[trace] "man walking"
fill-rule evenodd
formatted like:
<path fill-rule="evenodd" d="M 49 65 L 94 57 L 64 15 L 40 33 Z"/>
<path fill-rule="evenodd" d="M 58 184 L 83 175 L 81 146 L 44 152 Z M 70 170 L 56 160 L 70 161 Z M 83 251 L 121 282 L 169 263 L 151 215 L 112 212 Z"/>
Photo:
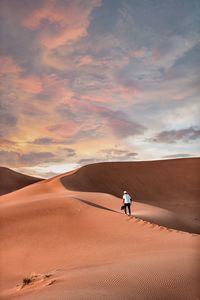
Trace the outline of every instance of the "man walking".
<path fill-rule="evenodd" d="M 127 214 L 127 209 L 128 207 L 129 215 L 130 217 L 131 215 L 131 207 L 132 201 L 131 196 L 126 192 L 128 191 L 124 191 L 123 198 L 124 206 L 125 214 Z"/>

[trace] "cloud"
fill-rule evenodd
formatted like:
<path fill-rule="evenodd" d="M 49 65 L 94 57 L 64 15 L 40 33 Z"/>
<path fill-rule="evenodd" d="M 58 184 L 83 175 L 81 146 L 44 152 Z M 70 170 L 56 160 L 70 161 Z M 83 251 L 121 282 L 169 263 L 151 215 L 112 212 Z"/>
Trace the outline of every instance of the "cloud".
<path fill-rule="evenodd" d="M 82 56 L 81 56 L 79 60 L 79 64 L 80 66 L 89 65 L 96 63 L 96 60 L 90 55 L 84 55 Z"/>
<path fill-rule="evenodd" d="M 60 119 L 66 120 L 67 119 L 72 119 L 76 120 L 77 118 L 76 114 L 72 112 L 73 107 L 71 106 L 73 106 L 72 102 L 70 101 L 71 103 L 69 104 L 67 103 L 61 104 L 55 107 L 55 112 L 58 113 Z"/>
<path fill-rule="evenodd" d="M 112 149 L 105 149 L 100 152 L 103 154 L 105 154 L 105 160 L 120 160 L 118 161 L 130 160 L 131 158 L 135 158 L 138 154 L 138 153 L 127 150 L 123 150 L 112 148 L 114 149 L 110 148 Z"/>
<path fill-rule="evenodd" d="M 78 162 L 78 164 L 83 165 L 81 166 L 95 163 L 103 162 L 103 159 L 93 158 L 87 158 L 89 159 L 85 158 L 84 159 L 80 159 Z"/>
<path fill-rule="evenodd" d="M 59 134 L 60 137 L 66 138 L 71 137 L 76 134 L 79 130 L 79 124 L 76 122 L 72 120 L 68 120 L 63 123 L 58 123 L 54 125 L 47 127 L 48 131 L 53 133 L 55 134 Z"/>
<path fill-rule="evenodd" d="M 169 37 L 166 41 L 166 39 L 164 39 L 160 42 L 158 46 L 153 49 L 152 50 L 152 62 L 153 64 L 158 66 L 159 67 L 170 68 L 177 60 L 181 58 L 188 52 L 198 44 L 199 44 L 199 40 L 198 36 L 184 37 L 174 35 L 174 36 Z"/>
<path fill-rule="evenodd" d="M 138 135 L 143 134 L 145 130 L 145 127 L 139 124 L 129 120 L 113 118 L 114 119 L 112 119 L 108 121 L 109 125 L 114 133 L 115 134 L 120 137 L 122 138 L 124 137 Z"/>
<path fill-rule="evenodd" d="M 3 80 L 3 84 L 1 88 L 4 91 L 9 90 L 11 94 L 12 89 L 15 93 L 19 93 L 19 91 L 25 92 L 33 94 L 41 93 L 43 90 L 41 80 L 40 78 L 34 75 L 28 76 L 30 75 L 25 75 L 25 69 L 24 69 L 17 63 L 13 57 L 9 56 L 1 56 L 0 59 L 0 63 L 1 67 L 0 72 L 0 76 L 4 78 L 1 79 Z"/>
<path fill-rule="evenodd" d="M 44 178 L 49 178 L 75 169 L 79 167 L 80 166 L 76 163 L 62 163 L 58 162 L 60 163 L 55 163 L 47 164 L 49 163 L 44 163 L 37 165 L 33 166 L 29 166 L 19 167 L 15 168 L 17 171 L 26 174 L 28 174 L 32 176 L 38 176 Z"/>
<path fill-rule="evenodd" d="M 0 71 L 0 75 L 6 75 L 10 74 L 14 75 L 19 74 L 24 70 L 14 61 L 13 57 L 9 56 L 1 56 L 0 59 L 0 67 L 1 65 Z"/>
<path fill-rule="evenodd" d="M 136 58 L 139 59 L 144 58 L 148 55 L 149 51 L 145 48 L 140 48 L 133 50 L 129 52 L 130 57 Z"/>
<path fill-rule="evenodd" d="M 17 111 L 13 111 L 12 101 L 10 104 L 9 100 L 3 101 L 5 100 L 3 96 L 2 97 L 0 105 L 0 135 L 7 139 L 10 133 L 12 133 L 14 128 L 16 129 L 16 125 L 18 124 L 18 118 L 16 112 Z"/>
<path fill-rule="evenodd" d="M 81 165 L 84 165 L 102 162 L 122 161 L 129 161 L 136 158 L 135 157 L 139 154 L 138 153 L 129 151 L 127 150 L 123 150 L 112 148 L 107 149 L 104 149 L 99 152 L 95 155 L 98 157 L 84 158 L 81 159 L 77 162 Z"/>
<path fill-rule="evenodd" d="M 120 93 L 124 100 L 127 101 L 132 101 L 139 96 L 140 92 L 139 82 L 135 80 L 130 78 L 129 73 L 127 76 L 127 70 L 128 69 L 124 68 L 120 70 L 119 70 L 116 76 L 116 82 L 117 84 L 116 91 L 118 94 Z"/>
<path fill-rule="evenodd" d="M 17 143 L 12 140 L 7 139 L 3 138 L 2 139 L 0 135 L 0 143 L 2 147 L 5 146 L 5 147 L 9 146 L 13 146 Z"/>
<path fill-rule="evenodd" d="M 50 50 L 55 49 L 66 44 L 76 41 L 81 38 L 87 36 L 87 29 L 90 23 L 90 15 L 94 8 L 101 6 L 101 0 L 94 0 L 90 1 L 86 0 L 73 0 L 75 1 L 68 2 L 66 6 L 63 1 L 46 1 L 40 8 L 33 11 L 22 21 L 22 25 L 30 30 L 36 30 L 40 29 L 40 41 L 42 45 L 46 48 Z M 45 26 L 48 22 L 49 26 Z"/>
<path fill-rule="evenodd" d="M 31 142 L 30 142 L 31 144 L 42 145 L 47 145 L 56 144 L 59 142 L 54 140 L 55 139 L 44 137 L 41 138 L 38 138 Z"/>
<path fill-rule="evenodd" d="M 190 142 L 192 141 L 200 138 L 200 129 L 199 129 L 196 127 L 191 127 L 185 129 L 175 130 L 163 131 L 159 133 L 154 137 L 150 140 L 153 142 L 160 143 L 175 143 L 178 141 L 183 141 Z"/>
<path fill-rule="evenodd" d="M 25 165 L 39 164 L 39 163 L 43 162 L 47 162 L 52 160 L 56 156 L 53 153 L 49 152 L 28 152 L 30 153 L 22 154 L 20 156 L 20 162 Z"/>
<path fill-rule="evenodd" d="M 100 130 L 102 134 L 113 135 L 117 137 L 124 138 L 130 136 L 139 135 L 145 133 L 146 127 L 130 119 L 127 114 L 123 111 L 115 111 L 105 106 L 100 105 L 90 102 L 91 103 L 85 102 L 79 102 L 81 110 L 85 112 L 85 118 L 87 118 L 87 124 L 91 124 L 94 130 L 94 126 L 92 124 L 98 124 L 96 130 Z"/>
<path fill-rule="evenodd" d="M 42 92 L 43 90 L 42 84 L 40 79 L 33 76 L 28 76 L 30 77 L 19 78 L 15 80 L 15 84 L 21 89 L 25 92 L 32 94 L 38 94 Z"/>
<path fill-rule="evenodd" d="M 10 112 L 9 114 L 9 111 L 5 108 L 1 106 L 1 115 L 0 113 L 1 119 L 1 124 L 3 124 L 5 126 L 11 127 L 16 125 L 17 123 L 17 117 L 13 114 Z"/>
<path fill-rule="evenodd" d="M 106 93 L 106 91 L 104 91 L 104 95 L 99 96 L 97 95 L 88 95 L 82 96 L 80 97 L 86 101 L 90 101 L 94 103 L 96 102 L 97 103 L 108 103 L 110 104 L 115 102 L 115 99 L 111 97 L 110 93 Z"/>
<path fill-rule="evenodd" d="M 72 148 L 63 148 L 62 150 L 66 153 L 68 157 L 72 157 L 76 156 L 76 151 Z"/>
<path fill-rule="evenodd" d="M 12 151 L 1 150 L 0 153 L 0 164 L 3 166 L 11 165 L 13 166 L 17 166 L 18 163 L 20 159 L 20 154 L 18 152 Z"/>
<path fill-rule="evenodd" d="M 63 144 L 70 144 L 79 143 L 82 141 L 89 141 L 96 140 L 103 137 L 103 134 L 98 130 L 100 126 L 98 125 L 92 125 L 92 128 L 84 128 L 84 126 L 82 126 L 78 129 L 76 133 L 71 136 L 68 137 L 63 140 Z"/>
<path fill-rule="evenodd" d="M 4 149 L 14 150 L 4 158 L 18 165 L 45 160 L 45 155 L 40 157 L 34 153 L 45 152 L 55 154 L 54 158 L 49 156 L 48 164 L 57 159 L 70 161 L 88 159 L 105 159 L 123 160 L 139 158 L 154 158 L 181 152 L 195 153 L 196 142 L 199 128 L 194 125 L 198 124 L 199 76 L 199 16 L 199 2 L 194 0 L 171 1 L 167 3 L 161 1 L 155 6 L 149 1 L 57 0 L 11 1 L 1 0 L 1 42 L 2 53 L 0 57 L 1 97 L 1 133 Z M 169 150 L 165 149 L 166 143 L 171 143 Z M 173 130 L 170 130 L 169 124 L 173 124 Z M 118 144 L 121 148 L 115 149 Z"/>
<path fill-rule="evenodd" d="M 137 123 L 131 120 L 130 121 L 128 117 L 124 112 L 116 111 L 107 110 L 100 112 L 100 114 L 104 119 L 106 125 L 112 130 L 113 134 L 120 138 L 137 135 L 143 134 L 146 129 L 144 126 Z"/>
<path fill-rule="evenodd" d="M 32 144 L 44 146 L 51 145 L 64 145 L 69 143 L 69 141 L 65 139 L 59 139 L 61 140 L 45 137 L 40 137 L 42 138 L 38 138 L 28 143 Z M 62 148 L 62 152 L 63 150 L 67 155 L 71 157 L 76 155 L 76 151 L 72 148 Z"/>
<path fill-rule="evenodd" d="M 67 30 L 61 30 L 58 35 L 56 35 L 49 33 L 47 34 L 46 32 L 41 38 L 41 44 L 47 48 L 48 49 L 54 49 L 66 44 L 69 43 L 76 41 L 78 39 L 83 37 L 87 35 L 87 32 L 85 28 L 83 27 L 84 28 L 78 27 L 80 28 L 71 28 L 69 32 L 68 28 Z"/>
<path fill-rule="evenodd" d="M 78 114 L 79 122 L 79 127 L 77 123 L 77 132 L 76 137 L 83 137 L 85 134 L 92 138 L 93 137 L 109 136 L 112 135 L 118 138 L 125 138 L 129 136 L 139 135 L 145 133 L 146 127 L 130 119 L 127 114 L 123 111 L 115 111 L 109 108 L 104 105 L 99 105 L 94 102 L 90 101 L 90 102 L 83 100 L 81 101 L 73 98 L 73 108 L 78 110 L 73 113 Z M 86 123 L 88 128 L 84 127 Z"/>
<path fill-rule="evenodd" d="M 56 161 L 58 160 L 54 154 L 50 152 L 34 152 L 22 153 L 15 151 L 7 151 L 3 150 L 1 151 L 0 152 L 0 164 L 3 165 L 12 165 L 16 167 L 21 166 L 33 166 L 42 163 Z"/>
<path fill-rule="evenodd" d="M 55 102 L 56 106 L 59 106 L 60 101 L 62 104 L 64 98 L 65 99 L 70 99 L 73 95 L 74 94 L 71 88 L 70 88 L 68 80 L 65 77 L 59 76 L 58 75 L 54 73 L 49 73 L 51 74 L 45 75 L 43 76 L 41 80 L 42 80 L 42 83 L 44 90 L 42 97 L 42 101 L 43 99 L 48 100 L 52 100 Z M 57 104 L 56 102 L 57 100 Z"/>

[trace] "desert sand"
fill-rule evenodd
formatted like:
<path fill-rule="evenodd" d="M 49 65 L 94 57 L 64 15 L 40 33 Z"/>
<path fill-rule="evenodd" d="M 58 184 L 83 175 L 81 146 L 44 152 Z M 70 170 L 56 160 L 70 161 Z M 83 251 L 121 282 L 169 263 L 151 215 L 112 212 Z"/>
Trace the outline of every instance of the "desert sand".
<path fill-rule="evenodd" d="M 199 243 L 200 223 L 198 217 L 199 186 L 198 185 L 199 159 L 184 159 L 158 162 L 116 163 L 94 164 L 30 185 L 0 198 L 0 215 L 1 219 L 0 230 L 1 242 L 0 259 L 0 295 L 1 299 L 28 299 L 32 300 L 79 299 L 164 299 L 200 300 L 199 285 L 200 274 L 199 269 L 200 258 L 199 251 Z M 135 200 L 132 206 L 132 217 L 124 215 L 120 208 L 122 202 L 119 196 L 125 188 L 132 193 Z M 22 282 L 25 277 L 31 278 L 31 282 L 23 286 Z"/>
<path fill-rule="evenodd" d="M 3 195 L 14 191 L 22 188 L 33 183 L 41 181 L 43 179 L 25 175 L 12 170 L 5 167 L 0 167 L 0 195 Z"/>

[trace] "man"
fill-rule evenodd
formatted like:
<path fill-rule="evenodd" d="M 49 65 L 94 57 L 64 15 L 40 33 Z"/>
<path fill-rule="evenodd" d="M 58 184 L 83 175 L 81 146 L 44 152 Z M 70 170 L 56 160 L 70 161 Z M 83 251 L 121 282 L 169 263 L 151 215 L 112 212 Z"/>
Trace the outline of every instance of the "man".
<path fill-rule="evenodd" d="M 124 206 L 125 214 L 127 214 L 127 209 L 128 207 L 129 215 L 130 217 L 131 215 L 131 207 L 132 201 L 131 196 L 126 192 L 128 191 L 124 191 L 123 198 Z"/>

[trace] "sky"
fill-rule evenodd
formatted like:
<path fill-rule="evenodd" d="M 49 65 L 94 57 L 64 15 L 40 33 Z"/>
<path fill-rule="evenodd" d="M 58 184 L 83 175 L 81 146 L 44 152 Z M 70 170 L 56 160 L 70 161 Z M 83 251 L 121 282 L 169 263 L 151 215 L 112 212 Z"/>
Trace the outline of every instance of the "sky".
<path fill-rule="evenodd" d="M 47 178 L 87 164 L 106 161 L 130 161 L 153 160 L 199 156 L 200 144 L 199 104 L 200 70 L 200 0 L 194 0 L 31 0 L 0 0 L 0 95 L 1 114 L 0 135 L 1 144 L 0 155 L 0 164 L 26 174 Z"/>

